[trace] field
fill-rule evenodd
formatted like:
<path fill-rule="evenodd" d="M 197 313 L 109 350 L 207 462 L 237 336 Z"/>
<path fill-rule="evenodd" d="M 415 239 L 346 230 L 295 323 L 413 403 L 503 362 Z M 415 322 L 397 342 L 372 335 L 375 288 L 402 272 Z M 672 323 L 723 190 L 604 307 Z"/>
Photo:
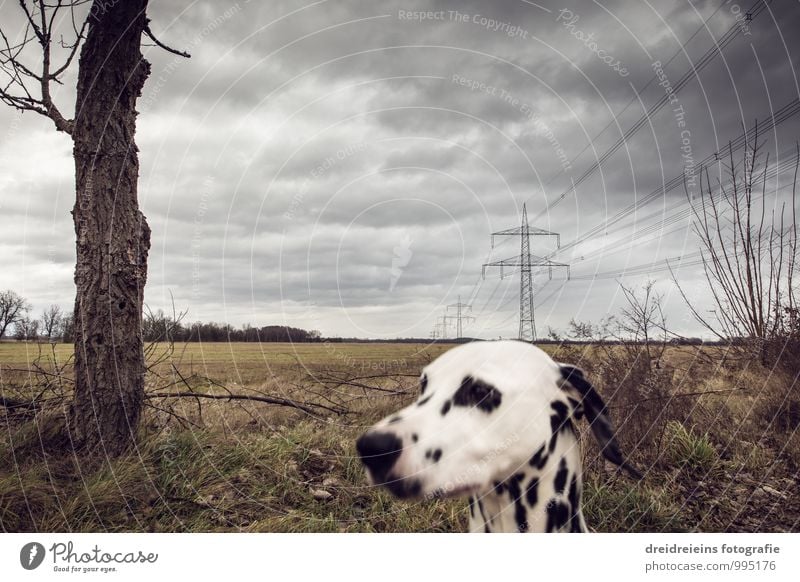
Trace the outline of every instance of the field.
<path fill-rule="evenodd" d="M 390 343 L 336 344 L 217 344 L 155 345 L 149 350 L 148 404 L 137 450 L 110 462 L 78 462 L 59 439 L 63 406 L 69 400 L 69 346 L 0 343 L 0 397 L 17 402 L 47 393 L 38 407 L 0 408 L 4 425 L 0 438 L 0 529 L 7 531 L 175 531 L 370 532 L 465 531 L 466 501 L 403 502 L 367 485 L 354 449 L 354 440 L 366 426 L 415 398 L 420 367 L 452 346 Z M 797 531 L 800 509 L 797 480 L 800 463 L 800 400 L 791 377 L 711 347 L 670 347 L 656 367 L 644 366 L 637 347 L 564 345 L 545 347 L 560 359 L 581 365 L 605 397 L 618 427 L 623 448 L 646 474 L 641 483 L 620 475 L 599 460 L 594 442 L 584 434 L 586 475 L 584 509 L 589 527 L 601 531 Z"/>

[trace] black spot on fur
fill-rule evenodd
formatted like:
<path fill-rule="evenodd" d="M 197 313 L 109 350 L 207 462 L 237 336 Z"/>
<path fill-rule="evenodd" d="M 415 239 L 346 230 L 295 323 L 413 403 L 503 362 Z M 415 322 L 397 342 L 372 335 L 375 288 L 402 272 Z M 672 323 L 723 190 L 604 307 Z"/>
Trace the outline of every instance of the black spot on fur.
<path fill-rule="evenodd" d="M 468 500 L 469 504 L 470 515 L 473 519 L 475 516 L 475 511 L 474 507 L 475 501 L 474 499 L 471 495 Z"/>
<path fill-rule="evenodd" d="M 544 467 L 548 459 L 548 455 L 545 453 L 546 445 L 543 444 L 531 458 L 529 462 L 530 466 L 540 470 Z"/>
<path fill-rule="evenodd" d="M 552 431 L 554 434 L 564 430 L 568 430 L 571 426 L 571 422 L 569 418 L 569 407 L 564 403 L 560 401 L 555 401 L 550 404 L 554 412 L 550 418 Z"/>
<path fill-rule="evenodd" d="M 481 499 L 479 498 L 477 499 L 478 507 L 479 511 L 482 519 L 486 525 L 487 531 L 488 533 L 488 524 L 489 520 L 487 518 L 485 514 L 484 507 Z"/>
<path fill-rule="evenodd" d="M 428 381 L 427 375 L 423 374 L 420 380 L 420 394 L 422 395 L 424 394 L 427 387 Z"/>
<path fill-rule="evenodd" d="M 526 489 L 526 500 L 529 506 L 533 508 L 536 504 L 538 500 L 538 493 L 539 477 L 533 477 L 528 485 Z"/>
<path fill-rule="evenodd" d="M 446 415 L 450 410 L 452 405 L 451 400 L 446 400 L 441 410 L 441 412 L 442 416 Z"/>
<path fill-rule="evenodd" d="M 442 450 L 440 449 L 435 449 L 432 454 L 432 459 L 434 463 L 438 462 L 440 459 L 442 455 Z"/>
<path fill-rule="evenodd" d="M 493 486 L 494 484 L 494 490 L 496 494 L 501 495 L 504 491 L 504 487 L 503 483 L 498 481 L 494 481 Z"/>
<path fill-rule="evenodd" d="M 577 480 L 577 475 L 573 475 L 571 480 L 568 497 L 570 508 L 570 531 L 576 533 L 581 532 L 581 525 L 579 516 L 580 508 L 580 501 Z"/>
<path fill-rule="evenodd" d="M 388 480 L 385 485 L 397 498 L 404 498 L 417 497 L 421 490 L 422 486 L 420 481 L 416 479 L 410 481 L 403 479 L 392 479 Z"/>
<path fill-rule="evenodd" d="M 432 456 L 432 451 L 431 449 L 427 449 L 425 453 L 425 457 L 426 459 L 430 459 Z"/>
<path fill-rule="evenodd" d="M 556 499 L 552 499 L 548 504 L 546 509 L 547 517 L 547 521 L 546 532 L 551 532 L 560 531 L 568 523 L 570 510 L 566 504 Z"/>
<path fill-rule="evenodd" d="M 577 508 L 579 504 L 579 499 L 577 483 L 577 475 L 573 475 L 571 480 L 569 492 L 568 497 L 569 501 L 573 508 Z"/>
<path fill-rule="evenodd" d="M 411 436 L 412 442 L 417 443 L 419 439 L 418 434 L 414 433 Z"/>
<path fill-rule="evenodd" d="M 560 421 L 559 425 L 563 423 L 566 419 L 569 413 L 569 407 L 564 403 L 560 401 L 551 401 L 551 407 L 556 415 Z"/>
<path fill-rule="evenodd" d="M 515 475 L 506 481 L 506 486 L 509 492 L 509 495 L 515 506 L 515 520 L 517 524 L 518 531 L 522 532 L 526 532 L 529 527 L 527 520 L 527 510 L 522 502 L 522 495 L 520 483 L 524 478 L 524 474 L 520 473 Z"/>
<path fill-rule="evenodd" d="M 580 402 L 574 398 L 568 397 L 568 400 L 573 410 L 573 415 L 576 420 L 581 420 L 583 416 L 584 412 Z"/>
<path fill-rule="evenodd" d="M 490 384 L 476 379 L 471 376 L 466 376 L 462 381 L 460 386 L 453 396 L 453 404 L 457 406 L 475 407 L 487 413 L 490 413 L 501 405 L 502 395 L 498 389 Z"/>
<path fill-rule="evenodd" d="M 431 399 L 432 395 L 432 394 L 427 397 L 417 402 L 417 406 L 421 406 L 425 404 Z"/>
<path fill-rule="evenodd" d="M 558 436 L 558 432 L 554 432 L 551 437 L 549 443 L 548 450 L 551 455 L 554 451 L 556 446 Z"/>
<path fill-rule="evenodd" d="M 389 419 L 388 424 L 393 424 L 398 422 L 403 419 L 402 418 L 402 417 L 398 415 L 396 415 Z"/>
<path fill-rule="evenodd" d="M 553 453 L 556 447 L 558 436 L 561 431 L 571 429 L 571 422 L 569 418 L 569 407 L 561 401 L 553 401 L 551 404 L 551 408 L 554 412 L 550 417 L 552 435 L 549 442 L 548 450 L 551 455 Z"/>
<path fill-rule="evenodd" d="M 555 492 L 559 494 L 563 494 L 565 489 L 568 475 L 568 471 L 566 462 L 566 458 L 562 458 L 559 464 L 559 468 L 557 472 L 554 480 L 554 484 Z"/>

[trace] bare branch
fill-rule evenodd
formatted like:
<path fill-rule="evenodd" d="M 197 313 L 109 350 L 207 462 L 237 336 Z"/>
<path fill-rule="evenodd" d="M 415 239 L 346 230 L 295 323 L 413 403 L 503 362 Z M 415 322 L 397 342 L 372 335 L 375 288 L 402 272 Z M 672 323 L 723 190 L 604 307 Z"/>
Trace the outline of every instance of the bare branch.
<path fill-rule="evenodd" d="M 19 3 L 22 9 L 26 16 L 28 23 L 33 29 L 40 43 L 44 44 L 45 41 L 43 33 L 37 24 L 34 18 L 34 14 L 29 9 L 25 0 L 19 0 Z"/>
<path fill-rule="evenodd" d="M 146 399 L 169 398 L 191 398 L 195 399 L 199 398 L 230 401 L 240 400 L 260 402 L 294 408 L 315 416 L 319 416 L 319 411 L 313 408 L 325 409 L 333 412 L 337 412 L 328 407 L 318 404 L 303 404 L 289 399 L 272 397 L 248 395 L 246 394 L 229 394 L 223 395 L 192 392 L 186 392 L 168 393 L 153 393 L 144 395 Z"/>
<path fill-rule="evenodd" d="M 767 180 L 781 175 L 787 168 L 785 163 L 772 163 L 769 153 L 762 156 L 757 123 L 750 136 L 749 132 L 741 161 L 737 164 L 730 143 L 726 161 L 719 161 L 727 175 L 725 184 L 719 183 L 719 195 L 713 195 L 707 170 L 701 174 L 701 203 L 691 205 L 694 218 L 693 228 L 700 241 L 704 273 L 715 307 L 716 325 L 700 315 L 679 284 L 675 281 L 682 296 L 696 320 L 720 339 L 747 338 L 747 344 L 758 351 L 763 364 L 767 363 L 766 343 L 783 338 L 795 321 L 794 276 L 797 231 L 795 207 L 796 203 L 797 170 L 800 163 L 800 145 L 796 149 L 792 187 L 793 195 L 791 215 L 787 216 L 786 204 L 782 204 L 779 211 L 767 210 L 766 197 L 770 194 L 777 195 L 778 188 L 768 193 Z"/>
<path fill-rule="evenodd" d="M 26 24 L 22 40 L 16 44 L 12 44 L 5 33 L 0 30 L 0 68 L 8 77 L 8 83 L 0 89 L 0 101 L 21 111 L 32 111 L 49 118 L 54 122 L 57 130 L 71 135 L 75 124 L 63 115 L 54 102 L 50 88 L 50 82 L 60 83 L 60 77 L 72 63 L 82 41 L 88 22 L 88 18 L 84 20 L 79 30 L 74 24 L 74 8 L 84 2 L 80 0 L 69 1 L 61 0 L 49 4 L 42 0 L 34 0 L 30 4 L 25 0 L 19 0 L 19 4 L 25 16 Z M 54 23 L 60 11 L 69 8 L 76 35 L 73 43 L 60 42 L 61 46 L 70 49 L 65 62 L 60 66 L 54 68 L 51 61 L 52 35 Z M 36 71 L 22 62 L 22 51 L 35 39 L 41 47 L 42 55 L 41 71 Z M 40 96 L 33 97 L 26 81 L 35 83 L 39 88 Z"/>
<path fill-rule="evenodd" d="M 187 52 L 174 49 L 164 44 L 158 40 L 151 30 L 149 24 L 149 19 L 143 31 L 155 44 L 155 45 L 170 53 L 186 58 L 191 58 L 191 55 Z"/>
<path fill-rule="evenodd" d="M 51 75 L 51 79 L 55 81 L 63 74 L 73 61 L 81 42 L 85 36 L 86 28 L 90 19 L 86 18 L 83 23 L 80 30 L 76 31 L 76 39 L 74 43 L 69 45 L 61 43 L 64 48 L 70 48 L 70 52 L 63 65 L 54 71 Z"/>
<path fill-rule="evenodd" d="M 635 406 L 643 403 L 652 401 L 669 400 L 690 397 L 698 397 L 707 395 L 740 392 L 743 390 L 739 389 L 722 389 L 720 390 L 711 390 L 677 394 L 672 394 L 668 396 L 658 396 L 641 399 L 628 403 L 608 406 L 609 409 L 617 409 Z"/>

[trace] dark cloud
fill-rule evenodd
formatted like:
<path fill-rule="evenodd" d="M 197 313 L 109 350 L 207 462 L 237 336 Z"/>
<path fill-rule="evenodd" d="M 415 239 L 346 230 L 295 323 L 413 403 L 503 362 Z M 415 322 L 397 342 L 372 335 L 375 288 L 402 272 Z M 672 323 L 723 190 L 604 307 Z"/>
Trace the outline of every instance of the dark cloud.
<path fill-rule="evenodd" d="M 481 263 L 518 253 L 518 238 L 489 247 L 489 233 L 518 225 L 523 202 L 538 226 L 561 233 L 566 244 L 654 191 L 683 170 L 687 131 L 692 159 L 698 162 L 740 134 L 742 129 L 798 96 L 798 50 L 792 36 L 800 24 L 800 11 L 794 3 L 773 3 L 680 91 L 678 101 L 663 108 L 572 193 L 569 186 L 665 93 L 654 76 L 653 61 L 661 61 L 666 78 L 673 86 L 738 20 L 734 5 L 678 0 L 656 4 L 458 0 L 399 2 L 391 0 L 314 3 L 223 1 L 152 3 L 152 25 L 162 41 L 193 55 L 187 60 L 147 46 L 152 72 L 139 102 L 140 198 L 154 232 L 146 300 L 156 308 L 175 304 L 197 318 L 256 323 L 284 322 L 342 335 L 426 335 L 442 307 L 461 297 L 472 301 L 479 317 L 469 332 L 487 338 L 515 334 L 518 280 L 490 270 L 481 282 Z M 68 308 L 72 301 L 73 232 L 70 218 L 73 172 L 70 141 L 54 132 L 51 122 L 0 107 L 0 211 L 5 219 L 0 242 L 4 260 L 3 286 L 20 290 L 39 307 L 55 301 Z M 591 281 L 592 273 L 611 273 L 698 249 L 682 213 L 683 189 L 678 189 L 554 257 L 573 262 L 574 279 L 537 277 L 538 326 L 563 328 L 570 318 L 595 319 L 615 310 L 621 300 L 614 276 Z M 800 123 L 793 118 L 764 138 L 767 150 L 784 153 L 797 138 Z M 669 295 L 669 315 L 682 331 L 696 331 L 678 300 Z M 64 111 L 72 111 L 71 76 L 55 97 Z M 708 298 L 691 267 L 680 275 L 704 301 Z M 2 6 L 3 27 L 18 25 L 17 6 Z M 533 252 L 543 256 L 554 251 L 554 241 L 536 238 Z M 673 290 L 663 270 L 655 272 L 665 293 Z M 418 11 L 435 12 L 433 19 L 419 20 Z M 632 285 L 647 276 L 625 278 Z"/>

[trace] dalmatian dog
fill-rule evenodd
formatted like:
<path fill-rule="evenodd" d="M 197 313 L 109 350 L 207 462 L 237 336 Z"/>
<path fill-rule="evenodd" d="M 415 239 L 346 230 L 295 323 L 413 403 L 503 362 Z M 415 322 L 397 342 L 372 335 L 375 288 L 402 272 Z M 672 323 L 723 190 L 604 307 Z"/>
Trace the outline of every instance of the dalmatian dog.
<path fill-rule="evenodd" d="M 422 370 L 419 397 L 415 402 L 371 427 L 357 440 L 356 447 L 372 484 L 383 486 L 398 498 L 411 499 L 469 497 L 469 527 L 471 532 L 587 532 L 581 509 L 582 472 L 580 447 L 574 423 L 585 415 L 605 457 L 637 478 L 642 477 L 622 456 L 604 401 L 578 368 L 555 362 L 541 349 L 521 341 L 485 341 L 460 345 L 444 353 Z"/>

